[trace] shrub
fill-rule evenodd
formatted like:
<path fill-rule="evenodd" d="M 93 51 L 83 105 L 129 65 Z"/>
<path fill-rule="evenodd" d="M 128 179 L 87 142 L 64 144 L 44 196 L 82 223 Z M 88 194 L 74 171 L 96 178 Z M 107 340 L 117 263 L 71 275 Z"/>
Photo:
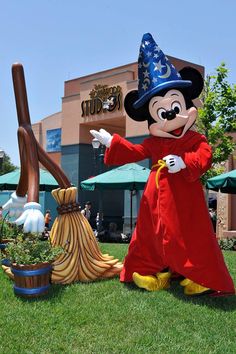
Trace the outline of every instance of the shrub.
<path fill-rule="evenodd" d="M 222 250 L 236 250 L 236 239 L 234 238 L 225 238 L 227 239 L 222 239 L 218 240 L 219 245 Z"/>

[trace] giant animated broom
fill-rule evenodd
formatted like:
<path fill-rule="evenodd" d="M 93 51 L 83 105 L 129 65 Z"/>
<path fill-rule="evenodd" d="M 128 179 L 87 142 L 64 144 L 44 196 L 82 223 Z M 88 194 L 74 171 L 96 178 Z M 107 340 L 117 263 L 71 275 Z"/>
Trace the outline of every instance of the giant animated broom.
<path fill-rule="evenodd" d="M 21 170 L 20 179 L 16 191 L 17 196 L 24 196 L 28 193 L 27 202 L 39 202 L 39 162 L 52 174 L 59 184 L 60 188 L 52 191 L 52 195 L 58 204 L 58 215 L 53 224 L 50 235 L 50 239 L 53 246 L 62 246 L 65 252 L 53 263 L 52 278 L 53 283 L 69 284 L 76 281 L 87 282 L 92 281 L 97 279 L 110 278 L 120 273 L 123 264 L 117 259 L 107 254 L 102 254 L 92 229 L 88 221 L 79 211 L 79 205 L 76 201 L 77 188 L 72 186 L 70 182 L 62 170 L 50 157 L 39 144 L 34 135 L 31 125 L 23 67 L 21 64 L 17 63 L 12 66 L 12 73 L 19 127 L 18 130 L 18 138 L 21 166 Z M 3 266 L 4 271 L 12 278 L 10 268 Z"/>

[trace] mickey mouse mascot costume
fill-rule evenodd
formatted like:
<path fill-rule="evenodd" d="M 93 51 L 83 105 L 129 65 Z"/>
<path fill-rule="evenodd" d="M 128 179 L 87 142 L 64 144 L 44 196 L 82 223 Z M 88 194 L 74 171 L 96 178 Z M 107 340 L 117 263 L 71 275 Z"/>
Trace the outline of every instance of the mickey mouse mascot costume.
<path fill-rule="evenodd" d="M 148 158 L 152 158 L 152 169 L 141 200 L 139 213 L 136 225 L 120 277 L 121 282 L 133 282 L 139 287 L 151 291 L 156 291 L 169 288 L 172 274 L 176 273 L 185 278 L 181 282 L 185 295 L 197 295 L 206 293 L 216 296 L 230 295 L 235 293 L 234 285 L 225 264 L 212 227 L 200 180 L 201 175 L 210 168 L 212 156 L 211 149 L 204 136 L 196 132 L 193 128 L 197 115 L 197 110 L 194 106 L 192 100 L 198 97 L 203 87 L 203 80 L 201 74 L 196 70 L 190 67 L 185 68 L 178 72 L 155 42 L 151 35 L 148 33 L 143 36 L 141 44 L 138 65 L 139 84 L 138 91 L 130 91 L 125 98 L 125 109 L 129 116 L 136 121 L 148 121 L 150 136 L 144 140 L 142 144 L 135 145 L 116 134 L 112 136 L 101 128 L 99 132 L 91 129 L 91 134 L 107 147 L 105 155 L 105 163 L 109 165 L 120 165 L 138 161 Z"/>

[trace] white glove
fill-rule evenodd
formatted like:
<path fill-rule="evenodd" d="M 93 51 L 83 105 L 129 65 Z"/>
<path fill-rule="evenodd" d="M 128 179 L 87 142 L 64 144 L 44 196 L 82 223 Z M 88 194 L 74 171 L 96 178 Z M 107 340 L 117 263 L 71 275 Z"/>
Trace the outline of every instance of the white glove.
<path fill-rule="evenodd" d="M 101 144 L 107 146 L 105 147 L 109 148 L 111 144 L 111 142 L 113 138 L 110 133 L 103 129 L 101 129 L 98 131 L 94 130 L 90 130 L 90 133 L 97 139 L 98 139 Z"/>
<path fill-rule="evenodd" d="M 18 225 L 24 224 L 24 225 L 23 229 L 25 233 L 31 232 L 34 233 L 40 233 L 44 231 L 45 227 L 44 216 L 41 211 L 41 205 L 35 202 L 30 202 L 25 204 L 23 214 L 14 222 Z"/>
<path fill-rule="evenodd" d="M 10 199 L 2 206 L 3 210 L 8 211 L 9 209 L 9 216 L 12 217 L 18 217 L 22 214 L 24 206 L 27 201 L 27 196 L 23 197 L 21 197 L 16 195 L 16 192 L 13 192 L 11 195 Z"/>
<path fill-rule="evenodd" d="M 186 168 L 186 166 L 183 160 L 180 156 L 174 155 L 168 155 L 163 158 L 163 159 L 166 163 L 168 170 L 169 173 L 176 173 L 180 171 L 182 169 Z"/>

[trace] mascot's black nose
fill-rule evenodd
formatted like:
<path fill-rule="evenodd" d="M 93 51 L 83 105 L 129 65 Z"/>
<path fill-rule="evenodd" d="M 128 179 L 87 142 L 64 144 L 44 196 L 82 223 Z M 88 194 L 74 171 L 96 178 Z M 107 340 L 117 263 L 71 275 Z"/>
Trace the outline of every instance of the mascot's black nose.
<path fill-rule="evenodd" d="M 167 111 L 166 112 L 166 118 L 167 120 L 171 120 L 175 118 L 176 116 L 176 112 L 172 109 Z"/>

